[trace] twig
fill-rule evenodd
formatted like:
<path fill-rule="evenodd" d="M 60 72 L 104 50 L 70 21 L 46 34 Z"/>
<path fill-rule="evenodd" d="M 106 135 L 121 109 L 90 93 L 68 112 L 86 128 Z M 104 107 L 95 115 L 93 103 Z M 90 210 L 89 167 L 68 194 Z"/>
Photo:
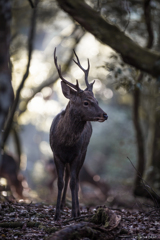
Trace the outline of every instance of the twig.
<path fill-rule="evenodd" d="M 32 0 L 28 0 L 32 8 L 34 8 L 34 4 L 33 4 Z"/>
<path fill-rule="evenodd" d="M 160 198 L 156 193 L 145 181 L 135 167 L 132 162 L 129 158 L 130 157 L 127 157 L 129 160 L 131 164 L 136 171 L 138 176 L 142 181 L 142 183 L 144 187 L 144 188 L 150 196 L 153 201 L 156 205 L 156 208 L 159 208 L 159 203 L 158 205 L 157 199 L 154 198 L 150 191 L 148 191 L 147 186 L 150 190 L 151 188 L 151 190 L 155 195 L 157 198 Z"/>
<path fill-rule="evenodd" d="M 35 32 L 36 21 L 37 9 L 38 1 L 40 0 L 36 0 L 35 4 L 35 8 L 34 8 L 32 17 L 31 22 L 31 27 L 28 42 L 28 61 L 25 74 L 24 75 L 18 89 L 17 90 L 16 97 L 10 112 L 9 115 L 5 128 L 3 136 L 3 147 L 7 139 L 10 132 L 13 120 L 14 115 L 19 101 L 20 95 L 20 93 L 29 74 L 29 70 L 31 59 L 33 48 L 33 43 Z"/>
<path fill-rule="evenodd" d="M 150 49 L 151 47 L 152 49 L 154 38 L 153 30 L 151 20 L 151 8 L 150 6 L 151 0 L 145 0 L 144 3 L 144 13 L 146 26 L 148 34 L 148 41 L 146 47 Z"/>
<path fill-rule="evenodd" d="M 62 223 L 66 223 L 72 221 L 85 218 L 86 217 L 91 217 L 95 214 L 88 214 L 90 215 L 78 216 L 80 217 L 71 218 L 62 222 Z"/>
<path fill-rule="evenodd" d="M 131 14 L 130 10 L 129 3 L 128 1 L 125 1 L 125 8 L 129 16 L 128 19 L 127 23 L 124 29 L 124 33 L 125 32 L 130 22 L 130 17 L 131 15 L 130 12 Z"/>
<path fill-rule="evenodd" d="M 0 227 L 3 228 L 14 228 L 21 227 L 22 228 L 24 224 L 24 222 L 2 222 L 4 223 L 0 223 Z M 27 222 L 26 225 L 27 223 L 27 227 L 37 227 L 41 224 L 38 222 Z"/>

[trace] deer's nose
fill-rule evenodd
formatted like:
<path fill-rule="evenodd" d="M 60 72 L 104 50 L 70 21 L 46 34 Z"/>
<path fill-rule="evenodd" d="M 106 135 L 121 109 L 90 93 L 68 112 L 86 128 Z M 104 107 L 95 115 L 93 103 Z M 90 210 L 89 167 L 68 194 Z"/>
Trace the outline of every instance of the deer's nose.
<path fill-rule="evenodd" d="M 106 121 L 108 119 L 108 115 L 107 114 L 103 114 L 103 116 L 105 119 Z"/>

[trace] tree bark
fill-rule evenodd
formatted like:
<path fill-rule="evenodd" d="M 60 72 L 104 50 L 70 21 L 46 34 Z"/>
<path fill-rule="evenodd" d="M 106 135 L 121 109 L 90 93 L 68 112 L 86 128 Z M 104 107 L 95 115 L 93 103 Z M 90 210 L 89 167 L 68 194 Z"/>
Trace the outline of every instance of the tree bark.
<path fill-rule="evenodd" d="M 11 5 L 10 0 L 0 0 L 0 165 L 1 163 L 1 158 L 2 138 L 2 133 L 4 125 L 5 120 L 8 113 L 9 108 L 13 100 L 13 91 L 11 83 L 11 73 L 9 65 L 9 52 L 10 34 L 11 14 Z"/>
<path fill-rule="evenodd" d="M 140 103 L 140 90 L 136 85 L 133 94 L 133 119 L 135 128 L 137 144 L 137 154 L 138 158 L 137 165 L 137 171 L 134 186 L 134 194 L 139 195 L 139 189 L 141 193 L 141 179 L 139 176 L 143 177 L 143 175 L 145 168 L 145 158 L 144 143 L 144 139 L 142 129 L 140 123 L 139 109 Z M 142 77 L 141 73 L 140 76 L 141 77 Z"/>

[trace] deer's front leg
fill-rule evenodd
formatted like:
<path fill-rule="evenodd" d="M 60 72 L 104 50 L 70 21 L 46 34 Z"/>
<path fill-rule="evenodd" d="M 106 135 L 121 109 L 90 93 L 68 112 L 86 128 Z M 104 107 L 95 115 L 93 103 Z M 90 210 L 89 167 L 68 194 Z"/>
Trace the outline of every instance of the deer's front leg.
<path fill-rule="evenodd" d="M 77 186 L 76 179 L 77 181 L 76 176 L 76 175 L 73 171 L 73 173 L 71 173 L 70 184 L 71 193 L 72 197 L 72 217 L 77 217 L 77 210 L 76 212 L 77 207 L 77 203 L 76 192 Z"/>
<path fill-rule="evenodd" d="M 76 189 L 76 206 L 77 216 L 80 216 L 79 200 L 78 198 L 79 184 L 79 174 L 85 159 L 86 152 L 84 152 L 81 156 L 79 163 L 77 167 L 77 174 Z"/>
<path fill-rule="evenodd" d="M 70 184 L 71 191 L 72 197 L 72 217 L 76 217 L 80 215 L 79 204 L 78 196 L 79 184 L 79 173 L 80 169 L 79 169 L 80 167 L 78 163 L 77 165 L 75 160 L 75 163 L 72 165 L 71 166 L 70 173 L 71 171 Z"/>
<path fill-rule="evenodd" d="M 80 216 L 79 201 L 78 197 L 79 187 L 79 177 L 78 175 L 77 181 L 76 194 L 76 206 L 77 216 Z"/>
<path fill-rule="evenodd" d="M 65 175 L 65 185 L 62 198 L 61 205 L 61 209 L 62 211 L 65 205 L 66 195 L 68 184 L 69 179 L 70 175 L 70 166 L 66 164 Z"/>
<path fill-rule="evenodd" d="M 62 192 L 64 183 L 63 182 L 64 168 L 64 164 L 56 157 L 54 157 L 54 159 L 56 166 L 58 178 L 58 193 L 57 200 L 56 211 L 55 215 L 54 220 L 58 220 L 60 217 L 60 212 L 61 196 Z"/>

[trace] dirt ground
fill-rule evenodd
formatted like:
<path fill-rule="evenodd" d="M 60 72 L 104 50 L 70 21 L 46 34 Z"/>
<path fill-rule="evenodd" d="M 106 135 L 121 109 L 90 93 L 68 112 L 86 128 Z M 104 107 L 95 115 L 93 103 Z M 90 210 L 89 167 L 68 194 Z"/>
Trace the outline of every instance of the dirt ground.
<path fill-rule="evenodd" d="M 67 206 L 61 213 L 61 220 L 54 222 L 55 206 L 48 204 L 48 205 L 41 203 L 30 203 L 18 202 L 14 199 L 10 199 L 1 197 L 0 206 L 0 239 L 40 239 L 38 240 L 45 239 L 52 240 L 82 239 L 86 240 L 93 239 L 145 239 L 160 239 L 160 208 L 151 205 L 143 204 L 145 205 L 140 204 L 136 206 L 132 205 L 132 209 L 125 208 L 115 205 L 116 207 L 99 206 L 91 207 L 81 207 L 81 216 L 75 219 L 71 218 L 71 209 Z"/>

